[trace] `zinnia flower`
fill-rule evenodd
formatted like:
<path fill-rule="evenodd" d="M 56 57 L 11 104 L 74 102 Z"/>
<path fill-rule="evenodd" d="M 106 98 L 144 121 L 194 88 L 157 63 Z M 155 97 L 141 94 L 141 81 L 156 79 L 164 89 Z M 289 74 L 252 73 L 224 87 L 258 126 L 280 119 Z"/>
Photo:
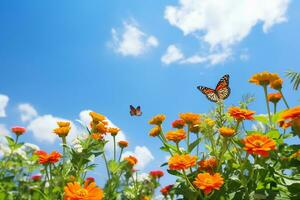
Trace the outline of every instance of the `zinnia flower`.
<path fill-rule="evenodd" d="M 154 178 L 161 178 L 164 174 L 164 172 L 160 170 L 152 170 L 154 171 L 150 171 L 149 175 Z"/>
<path fill-rule="evenodd" d="M 119 141 L 118 144 L 120 148 L 124 148 L 128 147 L 128 142 L 126 141 Z"/>
<path fill-rule="evenodd" d="M 57 125 L 60 127 L 69 127 L 70 126 L 70 122 L 64 121 L 61 121 L 57 122 Z"/>
<path fill-rule="evenodd" d="M 182 120 L 184 120 L 186 124 L 191 124 L 195 125 L 200 123 L 200 115 L 195 113 L 188 112 L 186 113 L 180 113 L 179 116 Z"/>
<path fill-rule="evenodd" d="M 208 173 L 200 173 L 202 174 L 198 174 L 195 180 L 193 183 L 196 187 L 204 191 L 204 194 L 207 195 L 214 190 L 219 190 L 222 185 L 223 185 L 224 181 L 224 180 L 220 174 L 218 173 L 216 173 L 212 175 Z"/>
<path fill-rule="evenodd" d="M 173 128 L 182 129 L 185 125 L 185 121 L 181 119 L 178 119 L 172 122 L 172 126 Z"/>
<path fill-rule="evenodd" d="M 31 179 L 34 181 L 40 181 L 42 177 L 42 175 L 41 174 L 38 174 L 31 176 Z"/>
<path fill-rule="evenodd" d="M 211 172 L 217 167 L 218 163 L 217 159 L 215 157 L 211 157 L 206 160 L 204 160 L 204 159 L 198 162 L 199 166 L 200 166 L 199 169 L 199 170 L 203 170 L 206 171 Z"/>
<path fill-rule="evenodd" d="M 176 143 L 177 143 L 182 140 L 186 138 L 186 134 L 184 130 L 182 129 L 177 129 L 179 130 L 175 130 L 169 131 L 167 132 L 165 137 L 166 137 L 167 140 L 172 141 Z"/>
<path fill-rule="evenodd" d="M 298 135 L 300 138 L 300 117 L 297 118 L 292 121 L 292 130 L 294 135 Z"/>
<path fill-rule="evenodd" d="M 191 167 L 196 165 L 197 156 L 192 156 L 188 154 L 184 154 L 180 155 L 179 154 L 175 154 L 170 158 L 168 162 L 169 168 L 169 169 L 174 170 L 182 170 L 187 169 Z"/>
<path fill-rule="evenodd" d="M 102 135 L 104 134 L 96 133 L 92 133 L 91 135 L 91 139 L 92 138 L 96 140 L 102 140 L 104 136 Z"/>
<path fill-rule="evenodd" d="M 215 125 L 215 120 L 208 118 L 207 118 L 203 121 L 207 124 L 209 125 L 207 126 L 211 126 L 211 127 Z"/>
<path fill-rule="evenodd" d="M 134 166 L 136 164 L 137 164 L 138 161 L 137 158 L 136 158 L 133 156 L 128 156 L 123 159 L 127 161 L 129 165 Z"/>
<path fill-rule="evenodd" d="M 14 126 L 16 127 L 12 127 L 11 130 L 12 132 L 19 136 L 20 135 L 22 135 L 25 131 L 26 133 L 26 129 L 24 127 L 18 126 Z"/>
<path fill-rule="evenodd" d="M 38 155 L 39 163 L 40 164 L 46 164 L 55 163 L 59 161 L 62 156 L 61 154 L 56 151 L 52 151 L 49 155 L 47 152 L 40 150 L 38 151 L 36 151 L 35 154 Z"/>
<path fill-rule="evenodd" d="M 166 186 L 159 191 L 163 194 L 162 195 L 166 196 L 169 195 L 170 190 L 173 188 L 173 185 L 168 185 Z"/>
<path fill-rule="evenodd" d="M 68 134 L 71 128 L 72 127 L 66 126 L 67 127 L 62 127 L 56 128 L 52 131 L 60 137 L 66 137 Z"/>
<path fill-rule="evenodd" d="M 78 182 L 73 182 L 75 183 L 67 183 L 67 185 L 64 189 L 64 200 L 102 200 L 104 196 L 104 194 L 101 188 L 97 187 L 95 182 L 86 182 L 83 188 Z"/>
<path fill-rule="evenodd" d="M 282 97 L 281 93 L 271 93 L 266 97 L 268 97 L 268 101 L 269 101 L 275 104 L 278 103 L 278 102 Z"/>
<path fill-rule="evenodd" d="M 223 127 L 219 128 L 219 131 L 221 135 L 225 137 L 229 137 L 235 134 L 235 130 L 231 128 L 227 127 Z"/>
<path fill-rule="evenodd" d="M 101 121 L 103 121 L 107 118 L 105 116 L 95 112 L 90 112 L 89 115 L 91 116 L 94 123 L 97 123 Z"/>
<path fill-rule="evenodd" d="M 242 109 L 238 107 L 230 107 L 228 110 L 230 116 L 231 116 L 237 120 L 237 121 L 248 120 L 254 120 L 253 115 L 255 112 L 250 110 L 244 109 Z"/>
<path fill-rule="evenodd" d="M 108 127 L 108 132 L 113 136 L 115 136 L 119 133 L 120 129 L 115 127 L 110 127 L 109 129 Z"/>
<path fill-rule="evenodd" d="M 253 134 L 246 136 L 247 137 L 243 139 L 244 146 L 244 150 L 245 150 L 250 154 L 260 155 L 265 157 L 269 156 L 269 151 L 276 149 L 276 145 L 274 140 L 265 135 L 259 134 Z"/>
<path fill-rule="evenodd" d="M 270 83 L 270 87 L 276 90 L 281 90 L 282 88 L 283 80 L 280 78 L 274 80 Z"/>
<path fill-rule="evenodd" d="M 86 182 L 90 183 L 91 182 L 95 182 L 95 179 L 92 177 L 88 177 L 87 179 L 86 177 Z"/>
<path fill-rule="evenodd" d="M 267 72 L 263 72 L 255 74 L 250 78 L 249 82 L 251 83 L 255 83 L 253 84 L 264 86 L 268 85 L 273 81 L 280 78 L 278 75 L 278 74 Z"/>
<path fill-rule="evenodd" d="M 161 127 L 160 126 L 156 126 L 152 128 L 149 133 L 149 136 L 155 137 L 159 135 L 161 131 Z"/>
<path fill-rule="evenodd" d="M 278 121 L 280 126 L 284 128 L 287 128 L 291 126 L 293 121 L 294 120 L 298 118 L 300 118 L 300 106 L 299 106 L 292 108 L 288 109 L 281 113 Z"/>
<path fill-rule="evenodd" d="M 106 134 L 108 130 L 107 126 L 102 122 L 98 122 L 98 124 L 96 126 L 96 130 L 97 132 L 102 134 Z"/>
<path fill-rule="evenodd" d="M 160 115 L 157 115 L 153 117 L 152 116 L 152 120 L 151 118 L 148 123 L 152 125 L 155 125 L 160 126 L 164 120 L 165 120 L 166 116 L 162 114 L 158 114 Z"/>

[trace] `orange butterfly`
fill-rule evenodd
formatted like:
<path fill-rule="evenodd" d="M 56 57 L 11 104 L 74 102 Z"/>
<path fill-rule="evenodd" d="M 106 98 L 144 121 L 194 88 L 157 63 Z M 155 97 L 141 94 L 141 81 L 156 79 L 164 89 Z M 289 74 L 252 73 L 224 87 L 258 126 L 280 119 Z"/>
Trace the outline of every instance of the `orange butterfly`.
<path fill-rule="evenodd" d="M 198 86 L 197 89 L 201 91 L 205 96 L 206 94 L 207 99 L 213 102 L 218 102 L 227 98 L 230 94 L 231 90 L 229 86 L 229 78 L 231 77 L 227 74 L 223 76 L 218 83 L 215 89 L 213 89 L 206 87 L 202 86 Z"/>
<path fill-rule="evenodd" d="M 130 105 L 130 115 L 133 116 L 141 116 L 142 114 L 140 105 L 139 107 L 138 105 L 135 109 L 134 106 Z"/>

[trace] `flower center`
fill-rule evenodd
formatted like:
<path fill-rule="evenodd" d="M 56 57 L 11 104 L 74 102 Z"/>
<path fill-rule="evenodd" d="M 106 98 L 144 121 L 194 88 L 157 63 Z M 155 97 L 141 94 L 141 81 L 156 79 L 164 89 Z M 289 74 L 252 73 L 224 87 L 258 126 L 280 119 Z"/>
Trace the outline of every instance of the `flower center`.
<path fill-rule="evenodd" d="M 255 145 L 259 147 L 263 146 L 264 143 L 262 141 L 258 140 L 257 139 L 254 143 Z"/>
<path fill-rule="evenodd" d="M 84 197 L 88 195 L 88 191 L 85 189 L 81 189 L 78 191 L 78 195 L 81 197 Z"/>

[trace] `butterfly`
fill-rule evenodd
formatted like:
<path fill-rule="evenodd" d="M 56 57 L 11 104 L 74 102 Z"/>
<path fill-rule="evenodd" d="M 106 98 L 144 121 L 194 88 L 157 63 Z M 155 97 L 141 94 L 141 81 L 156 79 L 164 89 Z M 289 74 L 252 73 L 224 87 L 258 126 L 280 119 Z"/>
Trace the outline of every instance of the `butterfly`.
<path fill-rule="evenodd" d="M 135 109 L 134 106 L 130 105 L 130 115 L 133 116 L 141 116 L 142 114 L 140 105 L 139 107 L 138 105 Z"/>
<path fill-rule="evenodd" d="M 227 74 L 220 79 L 215 89 L 212 89 L 207 87 L 201 86 L 197 86 L 197 89 L 201 91 L 205 96 L 206 94 L 207 99 L 213 102 L 218 102 L 227 98 L 230 94 L 231 90 L 229 86 L 229 80 L 230 76 Z"/>

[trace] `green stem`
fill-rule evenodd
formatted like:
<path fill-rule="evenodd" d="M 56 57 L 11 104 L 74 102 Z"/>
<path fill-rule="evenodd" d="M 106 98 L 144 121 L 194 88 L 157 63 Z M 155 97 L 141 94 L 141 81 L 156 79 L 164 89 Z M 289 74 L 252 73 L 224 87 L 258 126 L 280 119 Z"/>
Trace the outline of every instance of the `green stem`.
<path fill-rule="evenodd" d="M 285 104 L 288 109 L 289 109 L 289 106 L 283 94 L 281 88 L 279 91 L 282 97 Z"/>
<path fill-rule="evenodd" d="M 189 149 L 190 137 L 190 124 L 188 124 L 188 128 L 187 137 L 186 144 L 187 142 L 187 150 L 189 153 Z"/>
<path fill-rule="evenodd" d="M 268 112 L 269 122 L 270 127 L 272 127 L 272 123 L 270 109 L 268 98 L 267 87 L 267 85 L 263 85 L 264 92 L 265 96 L 266 103 Z"/>
<path fill-rule="evenodd" d="M 187 184 L 189 185 L 194 192 L 197 191 L 194 186 L 189 180 L 186 174 L 185 170 L 182 170 L 183 174 Z"/>
<path fill-rule="evenodd" d="M 103 152 L 103 157 L 106 167 L 106 169 L 109 181 L 111 179 L 109 170 L 108 165 L 107 158 L 106 160 L 105 152 Z"/>
<path fill-rule="evenodd" d="M 196 152 L 197 157 L 199 157 L 199 146 L 200 142 L 198 142 Z M 199 139 L 199 133 L 197 133 L 197 142 Z"/>
<path fill-rule="evenodd" d="M 66 137 L 64 136 L 62 137 L 63 147 L 63 167 L 65 165 L 66 157 L 66 148 L 65 150 L 66 146 Z"/>
<path fill-rule="evenodd" d="M 116 161 L 116 141 L 115 136 L 113 136 L 113 140 L 114 150 L 114 161 Z"/>
<path fill-rule="evenodd" d="M 120 162 L 123 151 L 124 148 L 121 148 L 121 149 L 118 161 Z"/>
<path fill-rule="evenodd" d="M 274 103 L 274 116 L 276 113 L 277 107 L 277 103 Z"/>
<path fill-rule="evenodd" d="M 180 155 L 181 153 L 179 146 L 179 142 L 176 142 L 177 151 L 178 151 Z"/>

